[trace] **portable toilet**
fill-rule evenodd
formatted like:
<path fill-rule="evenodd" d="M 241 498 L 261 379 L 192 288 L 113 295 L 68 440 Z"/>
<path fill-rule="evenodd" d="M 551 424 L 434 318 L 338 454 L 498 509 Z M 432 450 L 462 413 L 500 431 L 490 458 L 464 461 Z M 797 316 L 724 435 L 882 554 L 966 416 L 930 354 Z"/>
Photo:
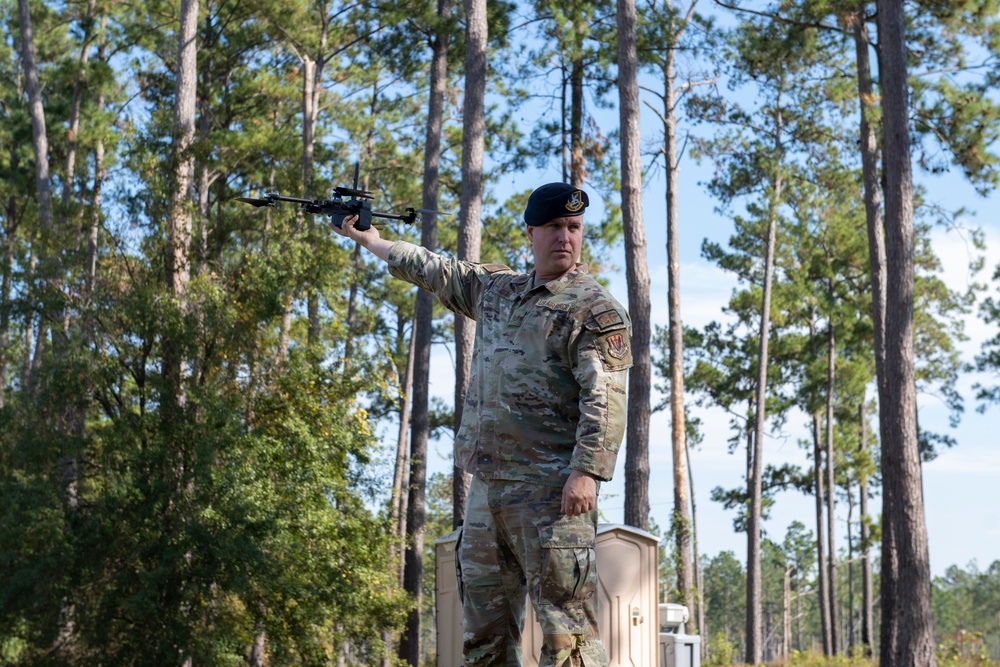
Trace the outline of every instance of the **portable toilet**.
<path fill-rule="evenodd" d="M 614 524 L 602 524 L 597 528 L 596 553 L 598 568 L 598 620 L 601 638 L 609 655 L 610 667 L 653 667 L 658 657 L 658 538 L 650 533 L 629 526 Z M 462 663 L 462 615 L 455 577 L 455 557 L 457 531 L 435 541 L 437 569 L 436 603 L 438 667 L 460 667 Z M 522 663 L 524 667 L 537 667 L 542 641 L 542 633 L 532 606 L 528 600 L 525 617 Z"/>
<path fill-rule="evenodd" d="M 689 612 L 687 607 L 681 604 L 661 603 L 659 607 L 659 646 L 660 650 L 659 667 L 700 667 L 700 635 L 689 635 L 685 633 L 685 624 L 689 619 Z"/>
<path fill-rule="evenodd" d="M 436 582 L 435 608 L 437 659 L 437 667 L 460 667 L 462 663 L 463 633 L 463 622 L 462 605 L 458 593 L 455 563 L 458 534 L 458 530 L 435 540 Z"/>

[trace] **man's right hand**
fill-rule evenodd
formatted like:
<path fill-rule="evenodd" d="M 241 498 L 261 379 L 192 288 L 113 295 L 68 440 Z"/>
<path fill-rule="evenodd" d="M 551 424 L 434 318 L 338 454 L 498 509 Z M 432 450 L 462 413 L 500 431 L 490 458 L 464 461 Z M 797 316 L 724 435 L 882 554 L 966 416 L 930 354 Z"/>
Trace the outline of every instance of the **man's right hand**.
<path fill-rule="evenodd" d="M 359 219 L 357 215 L 345 217 L 340 228 L 336 227 L 332 222 L 328 226 L 338 235 L 350 238 L 383 260 L 388 261 L 389 255 L 393 242 L 381 238 L 377 228 L 373 226 L 363 232 L 354 226 Z"/>

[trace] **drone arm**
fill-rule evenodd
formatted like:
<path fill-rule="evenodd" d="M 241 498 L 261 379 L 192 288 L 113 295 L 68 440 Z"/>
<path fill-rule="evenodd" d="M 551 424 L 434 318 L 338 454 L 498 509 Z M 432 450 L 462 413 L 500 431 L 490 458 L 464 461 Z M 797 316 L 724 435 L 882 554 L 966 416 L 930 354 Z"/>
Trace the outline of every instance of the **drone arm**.
<path fill-rule="evenodd" d="M 392 220 L 399 220 L 407 224 L 413 224 L 416 220 L 416 211 L 409 207 L 406 214 L 397 214 L 385 213 L 373 211 L 371 215 L 375 217 Z"/>
<path fill-rule="evenodd" d="M 318 200 L 283 196 L 276 194 L 269 194 L 265 196 L 265 198 L 272 201 L 282 201 L 303 204 L 316 204 Z"/>

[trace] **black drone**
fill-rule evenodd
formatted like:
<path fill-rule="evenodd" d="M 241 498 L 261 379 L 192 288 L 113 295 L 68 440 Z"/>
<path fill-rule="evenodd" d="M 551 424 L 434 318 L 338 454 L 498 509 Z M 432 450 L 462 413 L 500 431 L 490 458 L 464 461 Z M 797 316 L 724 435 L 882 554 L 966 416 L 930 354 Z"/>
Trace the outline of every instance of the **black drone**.
<path fill-rule="evenodd" d="M 437 214 L 435 210 L 407 208 L 405 214 L 396 214 L 373 211 L 370 204 L 373 194 L 369 191 L 358 189 L 359 164 L 355 164 L 354 187 L 334 187 L 331 198 L 324 200 L 282 196 L 276 192 L 265 193 L 262 198 L 238 197 L 234 199 L 258 207 L 276 207 L 276 202 L 290 202 L 299 204 L 301 209 L 308 213 L 330 216 L 333 225 L 340 229 L 344 218 L 355 214 L 359 218 L 354 227 L 362 231 L 369 229 L 372 225 L 372 217 L 390 220 L 399 220 L 407 224 L 414 224 L 419 214 Z"/>

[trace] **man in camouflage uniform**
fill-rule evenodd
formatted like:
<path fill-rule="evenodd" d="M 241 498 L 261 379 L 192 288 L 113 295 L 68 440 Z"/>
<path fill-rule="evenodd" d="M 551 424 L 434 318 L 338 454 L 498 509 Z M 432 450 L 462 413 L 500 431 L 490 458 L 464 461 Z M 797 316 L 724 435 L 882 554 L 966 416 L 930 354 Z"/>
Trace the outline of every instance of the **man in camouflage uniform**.
<path fill-rule="evenodd" d="M 476 340 L 463 420 L 457 438 L 457 465 L 473 475 L 457 555 L 458 584 L 463 603 L 465 666 L 520 666 L 525 596 L 529 592 L 544 635 L 539 667 L 604 667 L 609 661 L 598 634 L 595 550 L 598 482 L 610 480 L 625 427 L 627 369 L 631 366 L 630 321 L 624 308 L 578 263 L 583 239 L 583 211 L 589 203 L 586 192 L 559 182 L 535 189 L 525 209 L 526 232 L 532 245 L 535 269 L 531 274 L 516 273 L 504 265 L 461 263 L 412 244 L 382 240 L 374 227 L 362 232 L 354 228 L 355 218 L 347 218 L 337 232 L 353 239 L 388 263 L 391 274 L 436 294 L 444 305 L 477 321 Z"/>

